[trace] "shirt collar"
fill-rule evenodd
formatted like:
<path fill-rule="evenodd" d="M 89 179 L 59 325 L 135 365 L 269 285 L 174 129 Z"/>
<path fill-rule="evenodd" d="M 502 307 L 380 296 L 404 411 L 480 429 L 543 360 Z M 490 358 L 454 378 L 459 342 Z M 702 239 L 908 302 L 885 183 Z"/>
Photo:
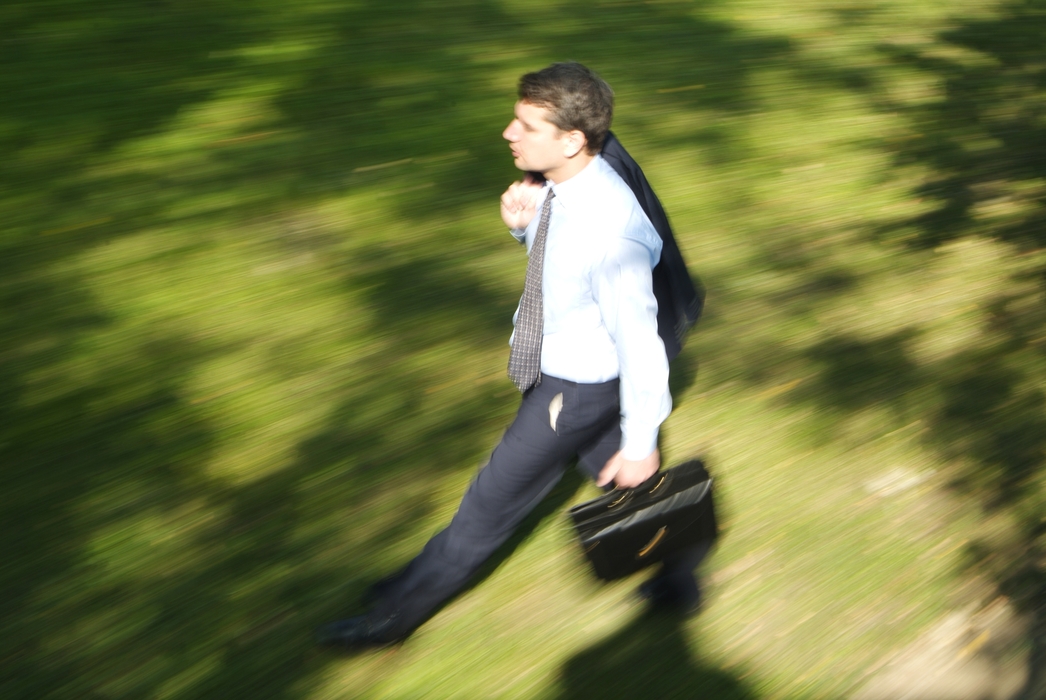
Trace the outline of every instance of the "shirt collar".
<path fill-rule="evenodd" d="M 598 178 L 604 162 L 603 156 L 598 153 L 583 170 L 562 183 L 555 183 L 550 180 L 546 183 L 555 193 L 557 202 L 561 205 L 569 208 L 570 204 L 587 191 Z"/>

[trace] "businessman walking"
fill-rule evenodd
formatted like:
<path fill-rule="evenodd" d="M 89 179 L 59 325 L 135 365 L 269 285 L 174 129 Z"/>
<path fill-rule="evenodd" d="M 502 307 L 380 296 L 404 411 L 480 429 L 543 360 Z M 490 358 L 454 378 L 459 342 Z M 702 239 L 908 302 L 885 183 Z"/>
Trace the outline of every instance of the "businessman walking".
<path fill-rule="evenodd" d="M 501 218 L 529 253 L 524 289 L 514 320 L 508 374 L 523 396 L 518 414 L 468 490 L 449 526 L 431 539 L 403 571 L 376 587 L 376 603 L 369 613 L 328 625 L 320 633 L 323 642 L 351 647 L 379 646 L 405 638 L 444 601 L 456 593 L 558 481 L 568 463 L 576 457 L 580 468 L 600 485 L 637 486 L 659 469 L 658 432 L 671 407 L 665 346 L 658 334 L 657 303 L 652 290 L 651 272 L 659 260 L 663 243 L 629 187 L 600 154 L 613 117 L 613 93 L 608 84 L 580 63 L 559 63 L 521 77 L 514 117 L 503 133 L 517 168 L 527 174 L 501 196 Z M 668 561 L 641 591 L 655 603 L 686 606 L 696 602 L 697 590 L 692 571 L 697 557 L 686 553 Z"/>

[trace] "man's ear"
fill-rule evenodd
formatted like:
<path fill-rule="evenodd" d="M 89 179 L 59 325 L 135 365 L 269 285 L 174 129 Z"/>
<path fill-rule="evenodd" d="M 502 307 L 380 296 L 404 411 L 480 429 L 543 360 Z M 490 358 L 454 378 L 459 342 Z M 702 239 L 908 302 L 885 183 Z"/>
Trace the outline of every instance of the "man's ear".
<path fill-rule="evenodd" d="M 567 158 L 571 158 L 575 156 L 583 150 L 587 144 L 587 139 L 583 131 L 577 130 L 573 130 L 566 133 L 566 137 L 564 148 L 564 154 Z"/>

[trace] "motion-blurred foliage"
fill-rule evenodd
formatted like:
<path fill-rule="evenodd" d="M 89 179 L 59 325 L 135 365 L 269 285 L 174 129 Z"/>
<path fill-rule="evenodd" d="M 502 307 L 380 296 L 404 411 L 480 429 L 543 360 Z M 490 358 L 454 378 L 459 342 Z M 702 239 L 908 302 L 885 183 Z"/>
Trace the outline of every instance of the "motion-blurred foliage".
<path fill-rule="evenodd" d="M 707 2 L 685 0 L 574 2 L 253 2 L 41 0 L 0 5 L 0 222 L 0 459 L 7 478 L 0 509 L 2 698 L 551 697 L 618 696 L 843 697 L 950 606 L 976 604 L 1000 591 L 1031 616 L 1028 692 L 1041 688 L 1046 661 L 1046 422 L 1043 283 L 1046 270 L 1046 15 L 1041 2 Z M 672 371 L 677 409 L 663 431 L 667 457 L 708 452 L 719 481 L 727 530 L 709 569 L 709 607 L 693 622 L 647 620 L 626 602 L 635 581 L 599 588 L 587 579 L 556 507 L 578 496 L 569 481 L 515 543 L 519 551 L 393 655 L 344 660 L 311 647 L 310 628 L 347 612 L 368 582 L 401 564 L 447 519 L 468 479 L 511 417 L 517 399 L 503 374 L 509 326 L 525 262 L 497 219 L 496 198 L 515 175 L 501 139 L 520 73 L 566 57 L 586 61 L 617 89 L 616 130 L 660 191 L 692 268 L 708 288 L 707 314 Z"/>

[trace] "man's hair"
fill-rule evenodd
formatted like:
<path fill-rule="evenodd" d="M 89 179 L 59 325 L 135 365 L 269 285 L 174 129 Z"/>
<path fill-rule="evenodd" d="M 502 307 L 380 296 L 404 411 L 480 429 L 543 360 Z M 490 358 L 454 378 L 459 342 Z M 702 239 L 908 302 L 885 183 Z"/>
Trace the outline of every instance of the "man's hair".
<path fill-rule="evenodd" d="M 586 150 L 591 154 L 599 153 L 611 124 L 613 111 L 613 92 L 608 83 L 582 64 L 575 62 L 554 63 L 539 71 L 525 74 L 519 81 L 518 94 L 520 100 L 550 110 L 549 121 L 562 131 L 578 130 L 583 132 L 587 141 Z"/>

